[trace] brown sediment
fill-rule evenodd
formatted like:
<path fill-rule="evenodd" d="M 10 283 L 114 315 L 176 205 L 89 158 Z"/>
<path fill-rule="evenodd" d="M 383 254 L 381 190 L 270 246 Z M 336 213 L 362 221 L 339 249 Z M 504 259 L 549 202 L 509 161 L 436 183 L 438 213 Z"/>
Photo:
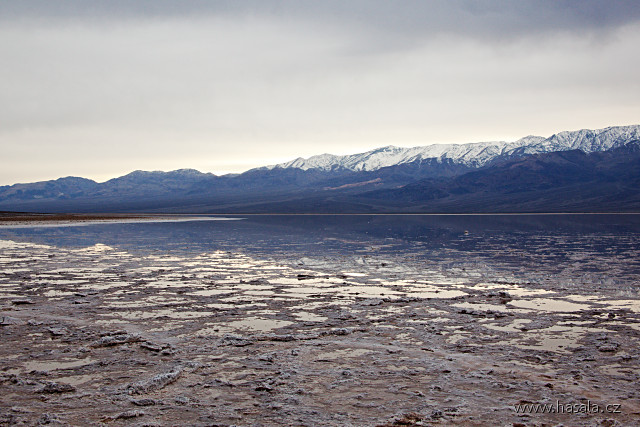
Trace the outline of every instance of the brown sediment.
<path fill-rule="evenodd" d="M 237 218 L 224 218 L 208 216 L 209 215 L 200 216 L 184 214 L 49 214 L 27 213 L 16 213 L 0 212 L 0 228 L 15 228 L 49 226 L 63 226 L 86 225 L 117 223 L 148 222 L 175 222 L 232 219 L 239 219 Z"/>
<path fill-rule="evenodd" d="M 504 279 L 455 277 L 390 265 L 391 261 L 371 259 L 366 266 L 342 260 L 342 269 L 304 267 L 283 258 L 280 263 L 228 252 L 211 252 L 187 257 L 131 254 L 102 244 L 82 249 L 68 249 L 0 241 L 0 424 L 40 423 L 128 425 L 133 420 L 145 425 L 556 425 L 633 425 L 640 416 L 640 299 L 636 293 L 584 282 L 577 293 L 551 283 L 543 287 Z M 517 414 L 514 404 L 545 403 L 580 404 L 619 405 L 620 413 Z"/>
<path fill-rule="evenodd" d="M 31 213 L 9 212 L 4 212 L 0 211 L 0 223 L 5 222 L 45 222 L 68 221 L 89 221 L 110 220 L 127 219 L 150 218 L 158 217 L 158 215 L 138 214 L 93 214 L 71 213 L 59 214 L 61 213 Z M 167 215 L 163 215 L 163 217 L 167 217 Z"/>

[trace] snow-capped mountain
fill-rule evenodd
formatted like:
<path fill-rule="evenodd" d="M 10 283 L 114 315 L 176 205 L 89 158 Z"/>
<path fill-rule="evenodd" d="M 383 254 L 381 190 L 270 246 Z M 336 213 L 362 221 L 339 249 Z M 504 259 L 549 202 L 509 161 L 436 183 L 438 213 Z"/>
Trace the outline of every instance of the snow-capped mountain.
<path fill-rule="evenodd" d="M 631 141 L 640 139 L 640 124 L 630 126 L 619 126 L 596 130 L 584 130 L 560 132 L 547 138 L 539 136 L 527 136 L 514 142 L 485 142 L 462 144 L 436 144 L 420 147 L 406 148 L 389 146 L 358 154 L 340 156 L 328 154 L 317 155 L 306 159 L 300 158 L 284 163 L 266 167 L 266 169 L 280 169 L 295 168 L 305 170 L 315 169 L 328 171 L 344 169 L 354 171 L 373 171 L 386 167 L 429 159 L 435 159 L 441 162 L 449 160 L 455 163 L 475 168 L 484 166 L 497 159 L 533 154 L 537 154 L 578 149 L 586 153 L 604 151 L 624 145 Z"/>
<path fill-rule="evenodd" d="M 640 125 L 557 133 L 549 137 L 529 136 L 514 142 L 490 142 L 456 145 L 434 145 L 410 148 L 388 146 L 364 153 L 345 156 L 321 155 L 269 167 L 255 168 L 244 173 L 219 176 L 186 169 L 169 172 L 152 172 L 138 171 L 101 183 L 75 177 L 40 182 L 0 186 L 0 211 L 37 212 L 171 212 L 194 213 L 307 213 L 472 212 L 639 212 L 640 205 Z"/>

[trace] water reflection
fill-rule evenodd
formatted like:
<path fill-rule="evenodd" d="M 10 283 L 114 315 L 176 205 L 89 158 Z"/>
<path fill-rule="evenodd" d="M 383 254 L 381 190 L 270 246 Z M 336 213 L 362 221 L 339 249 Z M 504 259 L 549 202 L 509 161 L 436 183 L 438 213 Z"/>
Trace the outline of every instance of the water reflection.
<path fill-rule="evenodd" d="M 438 269 L 470 269 L 481 271 L 486 268 L 526 273 L 542 270 L 546 273 L 565 273 L 568 278 L 566 285 L 573 285 L 582 278 L 608 281 L 601 273 L 607 270 L 610 280 L 634 279 L 640 272 L 640 215 L 439 215 L 417 216 L 360 215 L 318 216 L 291 215 L 273 216 L 248 216 L 242 221 L 205 221 L 93 225 L 79 227 L 0 229 L 0 239 L 82 249 L 87 257 L 112 248 L 120 249 L 122 257 L 143 253 L 159 257 L 155 268 L 172 269 L 171 253 L 208 254 L 232 251 L 258 257 L 298 259 L 300 264 L 313 268 L 317 266 L 319 256 L 329 257 L 337 263 L 340 256 L 349 257 L 361 266 L 378 262 L 377 268 L 383 270 L 390 267 L 376 258 L 402 255 L 408 263 L 421 264 L 423 269 L 436 262 Z M 350 272 L 344 271 L 345 276 L 350 277 Z"/>
<path fill-rule="evenodd" d="M 64 306 L 86 304 L 97 324 L 143 325 L 153 331 L 177 331 L 219 336 L 236 332 L 270 332 L 281 329 L 325 328 L 351 321 L 402 330 L 394 339 L 407 343 L 415 342 L 415 334 L 436 332 L 434 324 L 449 323 L 442 331 L 449 345 L 462 345 L 485 335 L 496 344 L 564 352 L 588 336 L 608 329 L 558 323 L 560 318 L 587 316 L 605 322 L 616 318 L 615 309 L 629 318 L 639 311 L 637 281 L 640 269 L 640 217 L 631 215 L 603 216 L 259 216 L 240 221 L 88 225 L 80 227 L 0 229 L 1 268 L 0 302 L 11 308 L 21 305 L 20 296 Z M 635 331 L 638 324 L 629 320 L 625 325 Z M 534 330 L 514 339 L 512 333 Z M 462 325 L 473 325 L 479 329 L 467 330 Z"/>

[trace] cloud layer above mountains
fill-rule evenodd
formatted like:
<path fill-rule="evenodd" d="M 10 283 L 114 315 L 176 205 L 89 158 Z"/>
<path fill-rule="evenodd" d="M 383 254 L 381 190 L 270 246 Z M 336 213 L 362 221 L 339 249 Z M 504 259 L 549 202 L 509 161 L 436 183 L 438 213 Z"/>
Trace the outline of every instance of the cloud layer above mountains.
<path fill-rule="evenodd" d="M 0 184 L 77 175 L 103 180 L 136 169 L 173 169 L 191 167 L 216 173 L 235 171 L 325 152 L 346 154 L 391 144 L 401 146 L 518 138 L 531 133 L 547 136 L 557 131 L 637 123 L 640 113 L 637 47 L 640 43 L 640 3 L 633 1 L 386 1 L 378 0 L 330 1 L 10 1 L 0 2 L 0 94 L 0 145 L 6 165 L 0 170 Z"/>

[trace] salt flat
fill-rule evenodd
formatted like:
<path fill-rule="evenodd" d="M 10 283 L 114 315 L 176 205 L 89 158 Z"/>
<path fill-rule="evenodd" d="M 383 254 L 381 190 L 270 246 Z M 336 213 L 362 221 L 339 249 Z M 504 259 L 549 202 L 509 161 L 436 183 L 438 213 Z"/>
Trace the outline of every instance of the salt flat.
<path fill-rule="evenodd" d="M 0 242 L 0 360 L 0 421 L 7 424 L 49 422 L 66 424 L 155 425 L 340 425 L 431 424 L 488 425 L 558 423 L 565 425 L 631 425 L 640 416 L 639 381 L 640 300 L 631 275 L 623 276 L 626 258 L 608 258 L 609 267 L 622 281 L 608 284 L 592 277 L 576 287 L 566 281 L 576 273 L 564 263 L 561 273 L 540 272 L 537 281 L 522 281 L 516 268 L 510 272 L 492 270 L 468 254 L 467 263 L 453 265 L 414 259 L 415 252 L 388 254 L 370 246 L 365 255 L 361 252 L 292 258 L 285 254 L 266 257 L 239 251 L 219 250 L 186 253 L 158 250 L 137 252 L 103 244 L 73 247 L 4 240 Z M 615 413 L 519 414 L 513 405 L 545 403 L 579 404 L 587 402 L 618 409 Z M 592 267 L 605 261 L 594 254 L 586 261 L 575 251 L 574 259 Z"/>

